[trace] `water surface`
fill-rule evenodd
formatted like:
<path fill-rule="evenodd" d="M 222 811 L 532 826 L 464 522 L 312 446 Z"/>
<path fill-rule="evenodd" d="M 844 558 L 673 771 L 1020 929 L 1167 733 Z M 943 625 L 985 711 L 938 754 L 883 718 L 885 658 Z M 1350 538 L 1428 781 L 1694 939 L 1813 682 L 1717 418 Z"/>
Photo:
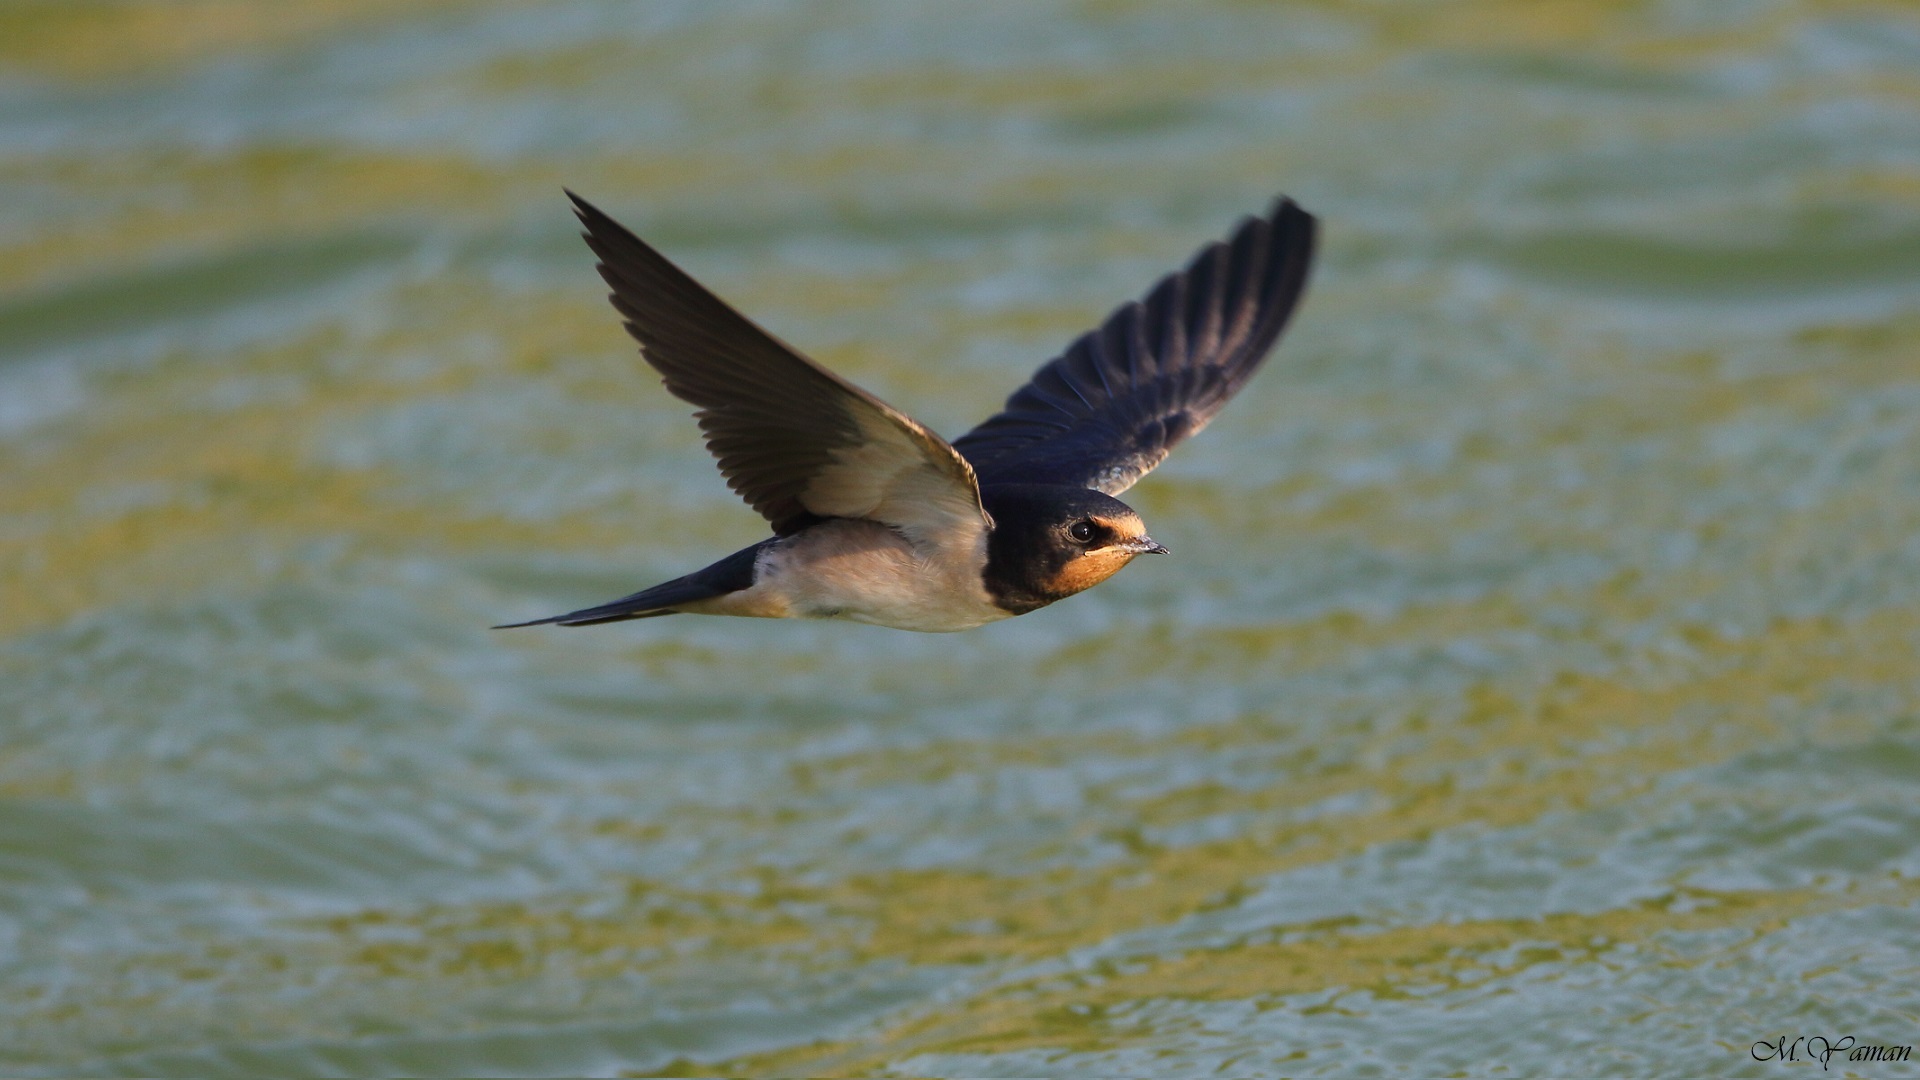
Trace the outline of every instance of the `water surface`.
<path fill-rule="evenodd" d="M 1782 1034 L 1920 1042 L 1920 193 L 1920 22 L 1905 5 L 1812 0 L 1131 5 L 302 3 L 17 3 L 0 10 L 0 747 L 0 1069 L 11 1075 L 1390 1073 L 1775 1074 L 1750 1048 Z M 678 618 L 590 630 L 487 631 L 650 585 L 763 536 L 615 324 L 559 192 L 564 183 L 600 203 L 783 336 L 951 436 L 988 414 L 1036 363 L 1281 190 L 1322 216 L 1326 249 L 1307 305 L 1274 362 L 1209 431 L 1128 496 L 1173 552 L 1064 605 L 959 636 L 918 636 L 853 625 Z"/>

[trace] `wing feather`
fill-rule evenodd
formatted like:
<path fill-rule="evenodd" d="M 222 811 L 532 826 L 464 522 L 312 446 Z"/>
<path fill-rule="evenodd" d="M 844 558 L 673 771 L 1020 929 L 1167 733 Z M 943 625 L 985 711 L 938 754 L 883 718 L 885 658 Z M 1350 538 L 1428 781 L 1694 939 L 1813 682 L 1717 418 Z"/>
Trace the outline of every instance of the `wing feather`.
<path fill-rule="evenodd" d="M 615 308 L 670 392 L 696 406 L 698 422 L 728 484 L 784 536 L 826 517 L 868 518 L 893 526 L 917 543 L 974 547 L 983 541 L 987 525 L 972 467 L 953 447 L 910 417 L 802 355 L 744 317 L 588 201 L 568 191 Z"/>
<path fill-rule="evenodd" d="M 1184 269 L 1161 280 L 1143 299 L 1120 306 L 1099 328 L 1082 336 L 1009 398 L 1003 410 L 952 443 L 973 465 L 983 482 L 1072 484 L 1118 495 L 1156 466 L 1176 444 L 1200 430 L 1248 380 L 1278 340 L 1303 292 L 1315 249 L 1316 219 L 1283 197 L 1265 217 L 1244 219 L 1231 237 L 1202 249 Z"/>

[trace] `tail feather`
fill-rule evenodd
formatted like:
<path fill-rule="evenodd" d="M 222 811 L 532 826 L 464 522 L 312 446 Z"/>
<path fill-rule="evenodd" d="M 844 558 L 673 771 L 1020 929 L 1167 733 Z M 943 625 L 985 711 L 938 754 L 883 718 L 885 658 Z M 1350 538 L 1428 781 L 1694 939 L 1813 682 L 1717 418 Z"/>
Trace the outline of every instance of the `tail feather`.
<path fill-rule="evenodd" d="M 556 616 L 519 623 L 498 625 L 492 629 L 507 629 L 541 625 L 582 626 L 675 614 L 677 606 L 749 588 L 754 581 L 754 566 L 761 549 L 776 541 L 771 539 L 735 553 L 695 573 L 657 585 L 612 602 Z"/>

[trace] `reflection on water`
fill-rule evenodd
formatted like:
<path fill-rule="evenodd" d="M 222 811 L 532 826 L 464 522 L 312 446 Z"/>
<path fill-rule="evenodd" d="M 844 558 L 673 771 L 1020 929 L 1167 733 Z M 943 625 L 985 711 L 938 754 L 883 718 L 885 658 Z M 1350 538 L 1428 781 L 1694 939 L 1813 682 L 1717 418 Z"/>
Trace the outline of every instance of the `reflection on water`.
<path fill-rule="evenodd" d="M 0 1065 L 10 1074 L 1493 1072 L 1765 1073 L 1748 1048 L 1783 1032 L 1912 1044 L 1919 1010 L 1909 959 L 1920 946 L 1920 365 L 1920 24 L 1902 5 L 1537 3 L 970 7 L 315 2 L 286 10 L 199 0 L 163 5 L 21 4 L 0 15 L 0 922 Z M 786 337 L 951 435 L 988 413 L 1036 362 L 1279 190 L 1324 218 L 1327 257 L 1282 355 L 1209 431 L 1128 497 L 1176 553 L 1051 610 L 958 636 L 694 617 L 586 631 L 486 632 L 683 572 L 762 535 L 616 327 L 558 191 L 564 182 L 606 206 Z"/>

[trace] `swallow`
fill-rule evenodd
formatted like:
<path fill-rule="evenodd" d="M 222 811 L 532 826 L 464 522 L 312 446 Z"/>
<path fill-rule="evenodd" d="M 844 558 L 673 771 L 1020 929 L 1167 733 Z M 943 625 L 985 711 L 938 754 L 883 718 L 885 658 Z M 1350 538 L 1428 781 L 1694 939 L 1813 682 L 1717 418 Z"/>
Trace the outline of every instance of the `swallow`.
<path fill-rule="evenodd" d="M 1097 585 L 1143 554 L 1165 554 L 1135 511 L 1117 498 L 1210 420 L 1246 384 L 1279 339 L 1303 294 L 1316 244 L 1316 219 L 1284 196 L 1216 242 L 1043 365 L 998 413 L 952 443 L 757 326 L 599 209 L 568 190 L 614 307 L 669 392 L 694 406 L 708 447 L 730 487 L 769 522 L 773 536 L 690 574 L 597 606 L 499 628 L 591 625 L 683 613 L 779 618 L 837 618 L 926 633 L 958 631 L 1031 612 Z"/>

